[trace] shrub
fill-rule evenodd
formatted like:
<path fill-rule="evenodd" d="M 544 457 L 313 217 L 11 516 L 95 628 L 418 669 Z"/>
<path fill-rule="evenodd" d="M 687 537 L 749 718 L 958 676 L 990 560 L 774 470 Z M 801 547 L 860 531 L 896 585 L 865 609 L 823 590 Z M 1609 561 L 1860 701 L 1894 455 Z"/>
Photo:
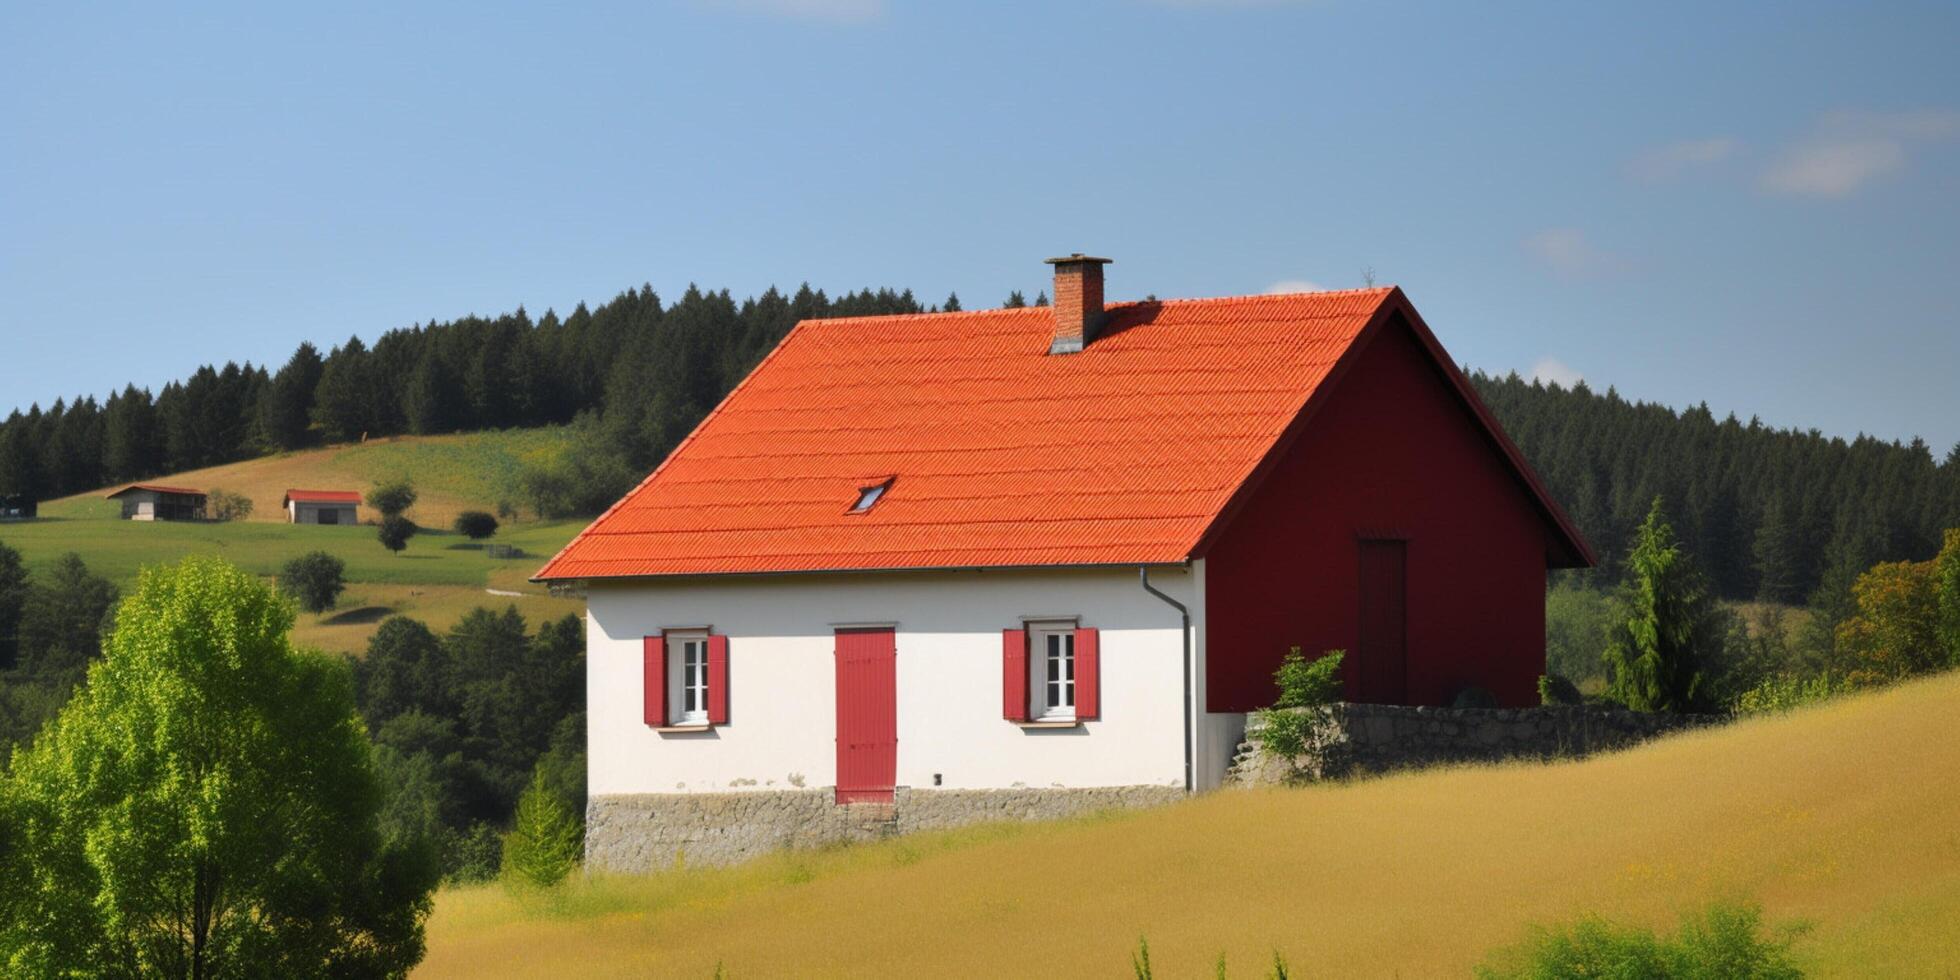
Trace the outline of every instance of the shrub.
<path fill-rule="evenodd" d="M 455 531 L 473 540 L 482 540 L 493 536 L 500 527 L 497 517 L 489 513 L 481 511 L 465 511 L 458 515 L 453 526 Z"/>
<path fill-rule="evenodd" d="M 230 521 L 247 519 L 253 511 L 253 501 L 248 497 L 221 489 L 214 488 L 207 493 L 207 517 L 216 521 Z"/>
<path fill-rule="evenodd" d="M 278 577 L 278 586 L 280 591 L 293 597 L 303 610 L 312 613 L 320 613 L 334 606 L 340 593 L 344 590 L 344 562 L 325 551 L 313 551 L 293 559 L 283 567 Z"/>
<path fill-rule="evenodd" d="M 391 552 L 399 552 L 406 548 L 408 541 L 421 530 L 414 522 L 396 513 L 383 518 L 377 529 L 377 539 Z"/>
<path fill-rule="evenodd" d="M 1791 675 L 1775 675 L 1766 678 L 1737 697 L 1732 707 L 1738 714 L 1756 714 L 1780 712 L 1829 699 L 1842 685 L 1834 683 L 1829 673 L 1810 677 L 1802 677 Z"/>
<path fill-rule="evenodd" d="M 496 878 L 499 872 L 500 852 L 503 846 L 500 836 L 493 825 L 487 822 L 478 822 L 471 825 L 467 831 L 457 835 L 450 844 L 445 867 L 448 879 L 458 883 L 471 883 L 486 882 Z"/>
<path fill-rule="evenodd" d="M 1257 726 L 1253 736 L 1267 753 L 1286 758 L 1298 756 L 1305 750 L 1307 732 L 1312 722 L 1308 713 L 1291 709 L 1316 707 L 1337 702 L 1342 695 L 1341 666 L 1345 651 L 1330 651 L 1313 661 L 1306 661 L 1299 647 L 1293 647 L 1274 676 L 1281 693 L 1272 707 L 1256 712 Z"/>
<path fill-rule="evenodd" d="M 538 771 L 518 801 L 514 829 L 504 837 L 501 861 L 501 873 L 507 885 L 549 887 L 558 883 L 577 867 L 580 856 L 580 829 L 578 819 L 546 782 L 544 772 Z"/>
<path fill-rule="evenodd" d="M 1716 902 L 1698 915 L 1685 916 L 1674 936 L 1665 937 L 1637 927 L 1616 925 L 1594 916 L 1564 926 L 1537 930 L 1524 943 L 1495 952 L 1477 971 L 1478 977 L 1494 980 L 1581 977 L 1621 977 L 1660 980 L 1782 980 L 1803 976 L 1787 953 L 1800 929 L 1782 929 L 1777 936 L 1764 936 L 1758 907 Z"/>
<path fill-rule="evenodd" d="M 1345 651 L 1333 650 L 1312 661 L 1305 660 L 1299 647 L 1293 647 L 1274 676 L 1281 693 L 1273 706 L 1278 708 L 1315 707 L 1336 702 L 1342 697 L 1343 689 L 1340 670 Z"/>
<path fill-rule="evenodd" d="M 370 491 L 366 499 L 367 504 L 386 517 L 401 515 L 417 501 L 418 495 L 411 482 L 406 479 L 401 479 L 375 485 Z"/>
<path fill-rule="evenodd" d="M 1541 704 L 1549 706 L 1569 706 L 1583 704 L 1583 696 L 1577 687 L 1570 679 L 1558 674 L 1549 674 L 1540 676 L 1538 683 Z"/>

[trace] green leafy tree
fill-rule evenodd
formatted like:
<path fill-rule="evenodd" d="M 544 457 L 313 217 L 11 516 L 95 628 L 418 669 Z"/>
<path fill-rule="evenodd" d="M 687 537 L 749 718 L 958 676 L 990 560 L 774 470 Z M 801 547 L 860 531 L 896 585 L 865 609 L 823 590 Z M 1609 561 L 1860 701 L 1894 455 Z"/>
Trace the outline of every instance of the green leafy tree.
<path fill-rule="evenodd" d="M 11 975 L 312 976 L 399 975 L 419 960 L 435 876 L 433 854 L 419 841 L 386 839 L 377 825 L 383 802 L 343 661 L 293 650 L 286 635 L 294 619 L 290 605 L 254 577 L 220 560 L 194 556 L 175 566 L 146 570 L 120 611 L 108 654 L 62 714 L 12 764 L 4 787 L 11 841 L 4 858 L 8 897 L 0 923 L 0 961 Z"/>
<path fill-rule="evenodd" d="M 1948 666 L 1960 667 L 1960 527 L 1945 531 L 1943 546 L 1935 560 L 1936 598 L 1938 613 L 1938 633 Z M 1956 453 L 1960 455 L 1960 446 L 1956 446 Z"/>
<path fill-rule="evenodd" d="M 454 531 L 473 540 L 482 540 L 492 537 L 500 527 L 496 516 L 484 511 L 466 511 L 459 514 L 454 522 Z"/>
<path fill-rule="evenodd" d="M 371 489 L 366 499 L 368 505 L 386 517 L 398 516 L 406 512 L 418 500 L 418 495 L 412 483 L 404 478 L 379 484 Z"/>
<path fill-rule="evenodd" d="M 535 774 L 518 801 L 513 830 L 504 838 L 501 866 L 505 882 L 518 887 L 549 887 L 561 881 L 579 865 L 581 835 L 579 820 L 546 782 L 543 772 Z"/>
<path fill-rule="evenodd" d="M 334 607 L 338 597 L 345 588 L 344 576 L 345 566 L 342 560 L 324 551 L 313 551 L 295 558 L 284 565 L 278 577 L 279 590 L 294 598 L 301 608 L 310 613 L 319 613 Z"/>
<path fill-rule="evenodd" d="M 399 514 L 383 517 L 377 529 L 377 537 L 381 544 L 390 551 L 398 553 L 406 548 L 410 539 L 418 533 L 420 529 L 413 521 Z"/>
<path fill-rule="evenodd" d="M 453 717 L 458 708 L 448 648 L 420 621 L 396 615 L 382 622 L 357 665 L 362 712 L 376 727 L 399 715 L 415 710 L 441 717 Z"/>
<path fill-rule="evenodd" d="M 1609 676 L 1609 696 L 1634 710 L 1684 712 L 1706 707 L 1703 689 L 1707 679 L 1704 667 L 1720 659 L 1726 630 L 1726 619 L 1699 572 L 1677 541 L 1660 498 L 1656 497 L 1637 534 L 1627 562 L 1627 579 L 1620 598 L 1622 619 L 1612 627 L 1604 657 Z"/>
<path fill-rule="evenodd" d="M 1851 590 L 1856 611 L 1838 625 L 1836 634 L 1838 663 L 1853 686 L 1885 683 L 1947 666 L 1949 656 L 1940 636 L 1941 618 L 1938 573 L 1936 562 L 1888 562 L 1876 565 L 1859 577 Z"/>

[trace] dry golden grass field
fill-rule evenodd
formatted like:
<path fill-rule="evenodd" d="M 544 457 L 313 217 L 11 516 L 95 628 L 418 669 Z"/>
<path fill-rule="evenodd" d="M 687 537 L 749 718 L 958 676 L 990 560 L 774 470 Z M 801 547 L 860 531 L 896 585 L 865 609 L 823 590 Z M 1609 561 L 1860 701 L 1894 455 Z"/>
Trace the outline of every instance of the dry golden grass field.
<path fill-rule="evenodd" d="M 1753 720 L 1579 763 L 1462 768 L 1296 790 L 1221 792 L 1155 811 L 1047 824 L 985 827 L 827 851 L 777 855 L 736 869 L 589 879 L 543 897 L 513 898 L 491 885 L 439 895 L 421 977 L 713 977 L 718 963 L 734 979 L 796 977 L 1125 977 L 1139 935 L 1147 935 L 1160 978 L 1209 977 L 1221 951 L 1235 977 L 1260 977 L 1277 949 L 1303 977 L 1460 977 L 1528 926 L 1587 913 L 1670 928 L 1679 912 L 1725 896 L 1760 901 L 1769 923 L 1808 923 L 1794 953 L 1815 976 L 1960 977 L 1960 675 L 1950 675 L 1782 716 Z"/>

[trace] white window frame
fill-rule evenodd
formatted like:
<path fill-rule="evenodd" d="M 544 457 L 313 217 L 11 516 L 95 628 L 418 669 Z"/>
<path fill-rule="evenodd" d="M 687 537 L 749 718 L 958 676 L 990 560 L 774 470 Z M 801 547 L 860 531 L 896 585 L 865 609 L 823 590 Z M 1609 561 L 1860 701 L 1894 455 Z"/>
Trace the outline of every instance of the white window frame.
<path fill-rule="evenodd" d="M 1077 624 L 1073 621 L 1027 622 L 1030 706 L 1030 721 L 1041 722 L 1066 722 L 1075 720 L 1075 633 Z M 1059 682 L 1060 695 L 1053 694 L 1048 674 L 1049 650 L 1052 639 L 1061 652 L 1061 666 Z"/>
<path fill-rule="evenodd" d="M 709 636 L 705 630 L 669 631 L 665 636 L 669 725 L 676 727 L 706 726 L 710 724 L 708 706 L 710 698 L 708 656 Z M 689 711 L 687 704 L 690 694 L 696 694 L 696 708 Z M 698 655 L 694 664 L 689 663 L 690 651 Z"/>

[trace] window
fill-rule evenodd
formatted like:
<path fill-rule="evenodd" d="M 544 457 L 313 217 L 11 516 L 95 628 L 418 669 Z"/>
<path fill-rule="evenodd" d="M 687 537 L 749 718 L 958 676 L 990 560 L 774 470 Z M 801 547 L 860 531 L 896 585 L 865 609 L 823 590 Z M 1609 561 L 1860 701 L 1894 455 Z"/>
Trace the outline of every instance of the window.
<path fill-rule="evenodd" d="M 690 627 L 644 636 L 642 656 L 644 724 L 664 730 L 695 730 L 729 723 L 729 638 L 706 627 Z"/>
<path fill-rule="evenodd" d="M 1066 721 L 1075 719 L 1076 687 L 1075 624 L 1066 622 L 1060 623 L 1028 623 L 1030 655 L 1030 708 L 1033 721 Z"/>
<path fill-rule="evenodd" d="M 856 514 L 868 512 L 882 497 L 894 482 L 895 476 L 875 484 L 859 488 L 857 497 L 850 509 L 849 513 Z"/>
<path fill-rule="evenodd" d="M 1101 718 L 1100 665 L 1100 630 L 1092 627 L 1080 627 L 1072 620 L 1024 621 L 1024 627 L 1002 630 L 1003 696 L 1003 718 L 1020 725 L 1073 725 Z"/>
<path fill-rule="evenodd" d="M 670 704 L 670 724 L 678 726 L 705 725 L 709 723 L 708 689 L 709 685 L 708 640 L 706 634 L 668 634 L 668 657 Z"/>

